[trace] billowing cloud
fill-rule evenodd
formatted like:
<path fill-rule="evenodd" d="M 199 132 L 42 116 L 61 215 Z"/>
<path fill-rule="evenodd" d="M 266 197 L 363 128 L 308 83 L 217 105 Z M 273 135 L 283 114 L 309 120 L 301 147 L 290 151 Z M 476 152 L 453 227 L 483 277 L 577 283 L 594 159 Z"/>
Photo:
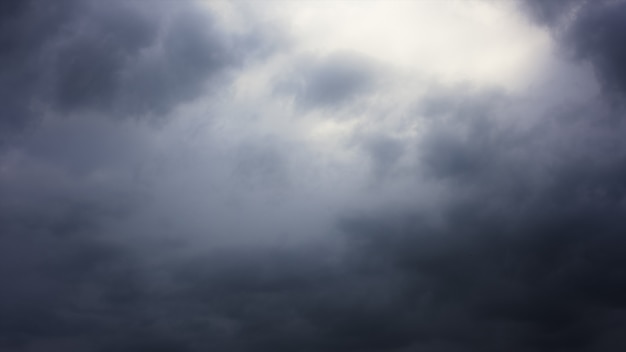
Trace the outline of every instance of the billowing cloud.
<path fill-rule="evenodd" d="M 259 42 L 248 51 L 243 46 L 253 35 L 233 34 L 220 27 L 207 11 L 199 14 L 199 3 L 185 2 L 177 5 L 160 3 L 149 7 L 139 2 L 114 1 L 105 5 L 96 2 L 64 0 L 54 4 L 34 0 L 22 2 L 8 1 L 2 24 L 2 71 L 0 75 L 6 103 L 2 115 L 3 130 L 10 131 L 19 130 L 52 113 L 65 114 L 82 114 L 97 113 L 113 118 L 156 116 L 166 114 L 179 104 L 197 96 L 206 90 L 206 79 L 216 79 L 227 69 L 243 62 L 247 56 L 263 45 Z"/>
<path fill-rule="evenodd" d="M 0 4 L 0 90 L 5 100 L 0 112 L 0 350 L 4 351 L 358 351 L 622 351 L 626 345 L 623 335 L 626 282 L 624 210 L 626 163 L 623 114 L 622 1 L 406 3 L 364 2 L 288 4 L 270 1 L 262 5 L 215 1 L 146 2 L 34 1 Z M 438 20 L 413 25 L 427 13 Z M 436 23 L 458 24 L 448 30 Z M 490 32 L 489 41 L 474 37 Z"/>
<path fill-rule="evenodd" d="M 557 2 L 525 1 L 524 5 L 538 22 L 544 24 L 553 29 L 563 42 L 564 46 L 572 52 L 568 53 L 578 59 L 588 61 L 592 64 L 598 75 L 600 80 L 607 87 L 607 93 L 612 92 L 624 93 L 626 86 L 626 73 L 622 64 L 626 56 L 623 46 L 625 39 L 624 19 L 626 15 L 626 3 L 622 1 L 602 1 L 594 2 L 570 0 Z"/>
<path fill-rule="evenodd" d="M 491 348 L 518 351 L 554 350 L 619 350 L 624 342 L 611 327 L 623 306 L 622 294 L 624 241 L 621 237 L 623 211 L 623 155 L 608 152 L 622 149 L 620 141 L 608 142 L 605 129 L 594 124 L 595 115 L 585 116 L 584 122 L 562 122 L 554 124 L 555 116 L 547 116 L 534 130 L 524 131 L 502 130 L 487 108 L 482 108 L 480 116 L 463 117 L 461 112 L 450 125 L 438 126 L 419 144 L 423 161 L 420 170 L 434 186 L 443 183 L 448 195 L 444 203 L 428 205 L 437 209 L 435 216 L 406 206 L 348 217 L 341 223 L 347 235 L 360 246 L 356 252 L 366 267 L 378 262 L 372 275 L 384 277 L 394 272 L 401 284 L 387 290 L 405 298 L 393 303 L 405 308 L 404 314 L 414 319 L 399 327 L 398 331 L 411 330 L 410 336 L 428 336 L 424 342 L 417 338 L 407 341 L 404 347 L 427 349 L 445 340 L 451 350 L 467 350 Z M 559 145 L 561 137 L 568 139 L 565 151 Z M 568 142 L 578 139 L 576 146 Z"/>

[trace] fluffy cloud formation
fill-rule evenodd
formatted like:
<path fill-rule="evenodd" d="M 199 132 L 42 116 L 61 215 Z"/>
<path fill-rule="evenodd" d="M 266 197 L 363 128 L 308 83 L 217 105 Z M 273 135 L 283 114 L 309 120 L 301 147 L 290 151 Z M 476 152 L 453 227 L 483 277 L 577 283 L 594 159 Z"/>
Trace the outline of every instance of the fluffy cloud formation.
<path fill-rule="evenodd" d="M 112 118 L 155 116 L 166 114 L 179 104 L 203 93 L 208 79 L 216 79 L 228 68 L 238 65 L 249 55 L 261 48 L 264 44 L 249 45 L 251 35 L 234 35 L 219 27 L 208 12 L 198 14 L 199 5 L 188 2 L 178 5 L 161 3 L 156 6 L 147 6 L 143 3 L 115 1 L 105 5 L 92 1 L 65 0 L 51 4 L 41 1 L 8 1 L 2 16 L 2 77 L 5 106 L 2 113 L 2 128 L 10 133 L 25 127 L 47 114 L 81 114 L 96 113 Z"/>
<path fill-rule="evenodd" d="M 467 65 L 457 80 L 432 68 L 433 56 L 422 66 L 397 62 L 398 52 L 386 54 L 345 34 L 323 46 L 323 27 L 312 36 L 304 29 L 317 21 L 332 28 L 349 26 L 349 18 L 335 18 L 306 6 L 269 3 L 267 7 L 226 2 L 120 2 L 66 1 L 51 3 L 35 1 L 2 3 L 0 11 L 0 86 L 5 102 L 0 114 L 0 347 L 4 351 L 386 351 L 622 351 L 626 345 L 623 335 L 626 273 L 624 227 L 626 165 L 624 111 L 623 25 L 626 15 L 624 1 L 581 2 L 455 3 L 418 5 L 448 21 L 463 17 L 458 26 L 499 29 L 507 15 L 512 19 L 511 39 L 527 34 L 534 61 L 525 66 L 529 76 L 492 85 L 495 78 L 512 79 L 513 75 L 495 74 L 484 80 Z M 439 30 L 410 37 L 414 41 L 452 40 L 456 35 Z M 360 18 L 354 26 L 366 30 L 368 21 L 394 26 L 389 17 Z M 398 14 L 392 4 L 379 3 L 374 14 Z M 546 49 L 536 44 L 543 35 L 553 38 Z M 340 14 L 358 3 L 339 3 Z M 518 29 L 526 15 L 528 29 Z"/>
<path fill-rule="evenodd" d="M 602 1 L 594 2 L 573 0 L 556 2 L 532 1 L 524 1 L 524 8 L 540 23 L 552 28 L 567 49 L 571 50 L 570 54 L 579 59 L 589 61 L 596 71 L 601 82 L 606 85 L 607 94 L 614 92 L 623 94 L 626 88 L 626 73 L 622 64 L 621 64 L 626 57 L 626 53 L 623 48 L 626 33 L 623 20 L 626 4 L 622 1 Z"/>

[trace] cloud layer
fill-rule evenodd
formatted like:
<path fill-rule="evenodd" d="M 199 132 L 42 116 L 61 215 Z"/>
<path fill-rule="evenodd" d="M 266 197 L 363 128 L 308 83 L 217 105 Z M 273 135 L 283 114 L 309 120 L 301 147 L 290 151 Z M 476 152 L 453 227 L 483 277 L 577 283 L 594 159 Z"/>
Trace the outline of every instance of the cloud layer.
<path fill-rule="evenodd" d="M 323 27 L 312 37 L 303 28 L 317 22 L 349 27 L 349 18 L 324 17 L 305 5 L 259 7 L 226 2 L 111 2 L 30 0 L 0 4 L 0 91 L 4 98 L 0 118 L 0 349 L 6 351 L 454 351 L 623 351 L 626 293 L 625 231 L 626 149 L 624 142 L 624 30 L 626 3 L 620 1 L 583 2 L 450 3 L 437 10 L 442 22 L 463 18 L 480 27 L 499 26 L 505 16 L 528 26 L 524 35 L 550 38 L 545 49 L 529 36 L 527 50 L 537 50 L 520 81 L 491 84 L 498 75 L 472 81 L 469 73 L 443 77 L 427 59 L 424 66 L 396 62 L 397 53 L 369 52 L 346 36 L 319 47 Z M 454 38 L 450 33 L 436 32 L 407 35 L 405 43 Z M 380 14 L 395 13 L 393 6 L 370 3 L 380 5 Z M 340 3 L 338 13 L 358 4 Z M 368 19 L 362 17 L 354 26 L 364 29 Z M 521 35 L 515 26 L 510 38 Z"/>

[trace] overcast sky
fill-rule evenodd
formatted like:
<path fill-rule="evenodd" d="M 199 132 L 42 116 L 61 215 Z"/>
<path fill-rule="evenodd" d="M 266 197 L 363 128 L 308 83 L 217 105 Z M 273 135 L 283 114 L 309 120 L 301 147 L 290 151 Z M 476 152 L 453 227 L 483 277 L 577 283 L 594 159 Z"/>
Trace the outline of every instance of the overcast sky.
<path fill-rule="evenodd" d="M 626 0 L 396 0 L 388 1 L 188 0 L 2 0 L 0 10 L 0 352 L 295 352 L 525 352 L 554 351 L 609 352 L 626 350 L 626 72 Z"/>

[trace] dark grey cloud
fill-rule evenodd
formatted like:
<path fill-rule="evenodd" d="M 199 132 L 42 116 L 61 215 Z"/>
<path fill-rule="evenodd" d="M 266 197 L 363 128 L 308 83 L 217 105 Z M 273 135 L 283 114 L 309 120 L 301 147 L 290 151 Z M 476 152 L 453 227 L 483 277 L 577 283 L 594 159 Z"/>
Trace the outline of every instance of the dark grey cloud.
<path fill-rule="evenodd" d="M 125 254 L 125 250 L 113 244 L 101 230 L 103 223 L 117 220 L 125 215 L 125 204 L 119 204 L 119 198 L 108 203 L 103 196 L 91 201 L 74 197 L 64 192 L 60 198 L 42 196 L 26 199 L 10 199 L 11 191 L 3 188 L 1 192 L 3 197 L 1 212 L 2 271 L 0 277 L 3 287 L 0 309 L 2 317 L 0 321 L 0 346 L 7 350 L 23 350 L 39 344 L 39 350 L 53 349 L 54 342 L 66 339 L 71 347 L 73 340 L 90 345 L 98 342 L 82 337 L 99 330 L 101 323 L 97 310 L 100 304 L 94 304 L 93 300 L 107 302 L 122 298 L 132 289 L 128 280 L 132 274 L 132 259 Z"/>
<path fill-rule="evenodd" d="M 428 98 L 419 114 L 426 115 L 427 133 L 415 146 L 419 160 L 415 174 L 423 176 L 422 187 L 442 187 L 449 193 L 442 204 L 431 204 L 437 215 L 419 210 L 420 206 L 397 206 L 348 217 L 339 224 L 353 242 L 354 254 L 375 278 L 394 274 L 399 285 L 387 285 L 386 294 L 393 294 L 408 320 L 395 328 L 411 337 L 402 345 L 408 350 L 419 348 L 448 351 L 499 350 L 524 351 L 617 351 L 624 347 L 624 339 L 614 332 L 623 325 L 624 260 L 624 184 L 623 125 L 603 122 L 604 110 L 584 109 L 577 105 L 563 106 L 545 112 L 531 128 L 512 128 L 508 121 L 514 117 L 510 97 L 493 98 L 493 94 L 452 93 Z M 436 341 L 447 347 L 431 348 Z M 611 114 L 619 116 L 620 110 L 615 108 Z"/>
<path fill-rule="evenodd" d="M 199 9 L 200 4 L 192 1 L 172 2 L 158 2 L 149 7 L 140 1 L 114 1 L 103 4 L 93 1 L 62 0 L 53 4 L 37 0 L 22 1 L 6 1 L 1 24 L 0 54 L 3 107 L 0 121 L 4 138 L 33 124 L 43 116 L 54 114 L 98 114 L 114 119 L 157 117 L 166 114 L 183 102 L 188 101 L 207 89 L 207 80 L 213 79 L 214 91 L 219 89 L 219 78 L 228 69 L 243 63 L 252 54 L 261 52 L 267 40 L 260 34 L 229 34 L 217 24 L 208 11 Z M 249 45 L 251 40 L 257 41 L 255 45 Z"/>
<path fill-rule="evenodd" d="M 558 1 L 523 1 L 524 8 L 540 23 L 553 29 L 557 37 L 568 50 L 568 54 L 580 60 L 588 61 L 593 65 L 600 80 L 606 88 L 606 93 L 623 94 L 626 90 L 626 72 L 623 65 L 626 55 L 625 45 L 626 41 L 626 30 L 625 26 L 626 10 L 626 1 L 586 1 L 580 0 Z"/>
<path fill-rule="evenodd" d="M 345 202 L 332 230 L 310 220 L 315 214 L 305 211 L 284 212 L 298 232 L 320 232 L 319 240 L 267 240 L 278 227 L 253 226 L 276 204 L 262 200 L 246 208 L 223 205 L 225 193 L 236 193 L 245 203 L 254 191 L 296 187 L 293 174 L 300 172 L 290 159 L 300 155 L 280 136 L 256 134 L 242 142 L 227 143 L 225 154 L 204 159 L 186 155 L 186 148 L 214 147 L 210 144 L 176 145 L 186 138 L 157 133 L 131 118 L 164 116 L 205 90 L 219 90 L 223 73 L 269 47 L 252 41 L 256 36 L 233 37 L 187 3 L 160 2 L 153 10 L 138 2 L 54 2 L 2 2 L 0 87 L 7 100 L 0 122 L 4 137 L 23 133 L 2 148 L 0 164 L 0 349 L 4 351 L 403 351 L 622 351 L 626 345 L 622 332 L 626 323 L 625 215 L 626 165 L 620 107 L 606 103 L 605 97 L 566 104 L 548 93 L 541 97 L 550 108 L 542 112 L 505 93 L 487 90 L 435 89 L 406 114 L 420 123 L 416 138 L 369 130 L 353 140 L 369 164 L 353 172 L 369 172 L 383 188 L 402 179 L 405 195 L 364 205 L 359 194 Z M 305 109 L 336 109 L 370 92 L 381 74 L 368 60 L 344 54 L 302 61 L 281 87 Z M 579 3 L 530 3 L 544 24 L 566 23 L 565 46 L 581 50 L 597 69 L 608 94 L 621 91 L 617 49 L 606 44 L 619 42 L 610 8 L 619 13 L 621 2 L 595 5 L 564 21 L 557 14 Z M 241 236 L 221 218 L 229 216 L 251 233 L 242 242 L 221 242 L 215 238 Z M 419 199 L 419 187 L 441 189 L 441 199 Z M 583 30 L 604 27 L 592 41 Z M 325 203 L 309 206 L 320 212 L 335 208 Z M 514 122 L 525 113 L 533 114 L 525 124 Z M 144 184 L 138 181 L 140 171 L 155 184 Z M 286 200 L 299 206 L 310 199 Z M 357 178 L 348 174 L 346 184 Z"/>
<path fill-rule="evenodd" d="M 612 129 L 613 142 L 600 132 L 594 138 L 592 131 L 606 128 L 590 116 L 582 120 L 547 116 L 536 128 L 517 131 L 503 128 L 489 94 L 469 97 L 451 95 L 440 98 L 461 107 L 439 110 L 438 116 L 448 116 L 429 125 L 428 138 L 405 143 L 380 136 L 368 140 L 381 169 L 402 150 L 418 149 L 419 167 L 413 176 L 442 186 L 452 195 L 437 209 L 435 217 L 410 206 L 396 206 L 363 213 L 348 213 L 337 225 L 342 234 L 338 244 L 211 246 L 199 248 L 192 254 L 176 245 L 141 242 L 152 249 L 142 253 L 109 235 L 111 225 L 133 215 L 134 204 L 104 189 L 90 201 L 77 193 L 72 200 L 43 197 L 41 190 L 25 204 L 15 190 L 2 189 L 12 199 L 2 210 L 3 280 L 10 289 L 3 290 L 1 344 L 7 350 L 47 350 L 75 345 L 87 351 L 200 351 L 205 349 L 288 351 L 472 351 L 495 350 L 528 351 L 619 351 L 623 346 L 624 268 L 623 213 L 625 158 L 610 151 L 623 144 Z M 251 144 L 262 156 L 242 151 L 240 162 L 247 172 L 264 174 L 276 170 L 274 151 Z M 582 124 L 587 139 L 582 145 L 557 148 L 561 137 L 575 138 Z M 53 183 L 51 193 L 67 196 L 72 194 Z M 567 116 L 574 113 L 566 106 L 560 113 Z"/>
<path fill-rule="evenodd" d="M 305 109 L 328 108 L 337 108 L 359 96 L 368 92 L 375 86 L 378 74 L 375 63 L 369 58 L 349 52 L 338 52 L 321 57 L 306 57 L 299 61 L 296 67 L 286 73 L 286 77 L 282 77 L 278 85 L 278 91 L 293 94 L 296 104 Z"/>
<path fill-rule="evenodd" d="M 154 179 L 162 151 L 154 150 L 150 137 L 159 131 L 144 124 L 166 116 L 179 106 L 206 92 L 215 93 L 227 85 L 229 71 L 257 56 L 271 53 L 265 29 L 249 34 L 240 32 L 233 34 L 222 28 L 201 3 L 192 1 L 168 2 L 119 1 L 107 2 L 62 0 L 54 3 L 33 0 L 2 2 L 0 10 L 0 93 L 3 103 L 0 113 L 0 282 L 0 349 L 4 351 L 56 351 L 67 350 L 94 351 L 174 351 L 197 350 L 184 328 L 171 328 L 168 324 L 194 324 L 184 321 L 187 313 L 182 294 L 173 296 L 178 305 L 165 312 L 168 287 L 156 289 L 155 270 L 145 267 L 148 249 L 138 250 L 133 244 L 138 235 L 120 224 L 138 222 L 138 215 L 153 204 L 154 194 L 140 178 Z M 145 225 L 141 229 L 157 232 L 157 226 Z M 158 240 L 147 246 L 164 247 Z"/>
<path fill-rule="evenodd" d="M 106 235 L 110 225 L 133 214 L 122 210 L 121 195 L 95 196 L 90 203 L 78 196 L 71 207 L 66 200 L 46 204 L 43 197 L 24 205 L 16 195 L 2 212 L 6 217 L 3 241 L 13 256 L 4 256 L 6 275 L 1 278 L 12 284 L 5 297 L 2 347 L 8 350 L 45 349 L 49 346 L 79 346 L 88 351 L 199 351 L 207 349 L 289 351 L 472 351 L 495 350 L 528 351 L 617 351 L 623 348 L 624 265 L 623 212 L 625 159 L 619 152 L 621 129 L 597 123 L 594 115 L 580 115 L 579 107 L 561 107 L 556 115 L 547 115 L 533 128 L 521 130 L 508 129 L 500 116 L 512 99 L 495 100 L 492 93 L 477 94 L 453 91 L 435 100 L 448 102 L 425 119 L 428 138 L 405 142 L 378 135 L 364 140 L 381 167 L 395 167 L 385 159 L 410 156 L 409 149 L 418 149 L 414 178 L 423 178 L 426 185 L 442 185 L 452 195 L 436 206 L 436 216 L 407 205 L 345 215 L 337 225 L 342 234 L 338 244 L 211 246 L 198 248 L 193 254 L 177 245 L 142 242 L 151 248 L 148 257 Z M 276 150 L 254 142 L 241 150 L 239 161 L 246 172 L 262 175 L 276 171 Z M 559 146 L 560 142 L 584 136 L 582 144 Z M 53 185 L 57 193 L 69 194 Z M 51 214 L 51 207 L 63 209 Z"/>

